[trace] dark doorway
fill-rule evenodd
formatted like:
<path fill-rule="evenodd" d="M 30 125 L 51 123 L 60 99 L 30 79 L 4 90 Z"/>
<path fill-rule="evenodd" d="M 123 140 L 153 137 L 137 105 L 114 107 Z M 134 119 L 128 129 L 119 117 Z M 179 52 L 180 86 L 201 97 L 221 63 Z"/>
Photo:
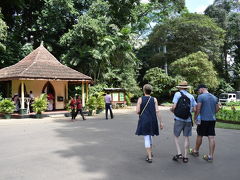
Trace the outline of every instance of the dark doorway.
<path fill-rule="evenodd" d="M 48 102 L 48 106 L 47 110 L 50 111 L 56 110 L 55 109 L 55 91 L 53 85 L 49 82 L 47 82 L 44 86 L 42 90 L 42 93 L 46 93 L 47 94 Z"/>
<path fill-rule="evenodd" d="M 12 84 L 11 81 L 4 81 L 0 82 L 0 96 L 4 98 L 10 98 L 12 96 L 11 92 L 12 88 Z"/>

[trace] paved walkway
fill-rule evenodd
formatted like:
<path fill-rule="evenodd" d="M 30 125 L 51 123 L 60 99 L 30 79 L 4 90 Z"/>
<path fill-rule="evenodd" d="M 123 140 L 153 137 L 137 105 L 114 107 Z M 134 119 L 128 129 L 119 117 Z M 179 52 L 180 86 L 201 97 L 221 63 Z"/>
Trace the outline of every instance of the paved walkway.
<path fill-rule="evenodd" d="M 144 161 L 145 153 L 143 138 L 134 135 L 137 123 L 137 117 L 132 109 L 122 110 L 115 110 L 115 118 L 111 120 L 104 120 L 104 113 L 94 117 L 88 117 L 88 121 L 80 121 L 72 122 L 67 118 L 60 117 L 40 119 L 22 119 L 0 120 L 0 180 L 106 180 L 188 180 L 204 180 L 208 179 L 215 180 L 236 180 L 240 178 L 240 140 L 240 131 L 232 130 L 217 129 L 217 142 L 215 159 L 213 163 L 208 163 L 200 158 L 190 157 L 189 164 L 178 163 L 171 160 L 172 156 L 176 153 L 172 135 L 172 130 L 173 124 L 172 115 L 166 107 L 161 110 L 165 125 L 165 129 L 161 132 L 160 136 L 154 138 L 154 161 L 151 165 Z M 207 153 L 208 149 L 207 144 L 207 139 L 204 141 L 201 153 Z M 195 129 L 190 143 L 193 145 L 195 137 Z"/>

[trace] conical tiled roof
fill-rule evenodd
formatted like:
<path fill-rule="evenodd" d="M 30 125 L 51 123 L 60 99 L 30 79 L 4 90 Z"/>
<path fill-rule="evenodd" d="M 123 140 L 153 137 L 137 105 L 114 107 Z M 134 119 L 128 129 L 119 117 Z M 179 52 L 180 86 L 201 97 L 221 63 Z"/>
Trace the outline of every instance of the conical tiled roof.
<path fill-rule="evenodd" d="M 38 79 L 59 80 L 79 81 L 86 80 L 91 82 L 92 78 L 66 66 L 61 64 L 43 45 L 40 45 L 40 46 L 20 61 L 14 65 L 1 69 L 0 70 L 0 81 L 18 79 Z"/>

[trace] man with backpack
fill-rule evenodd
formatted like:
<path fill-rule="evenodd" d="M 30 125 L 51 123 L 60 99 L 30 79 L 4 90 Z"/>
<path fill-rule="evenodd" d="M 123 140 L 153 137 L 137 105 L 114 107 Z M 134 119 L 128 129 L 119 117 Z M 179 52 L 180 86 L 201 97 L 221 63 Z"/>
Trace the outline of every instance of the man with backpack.
<path fill-rule="evenodd" d="M 188 85 L 187 81 L 183 81 L 177 86 L 176 86 L 179 90 L 179 91 L 175 93 L 173 100 L 173 105 L 171 109 L 171 110 L 174 114 L 174 128 L 173 133 L 174 131 L 174 137 L 177 150 L 177 154 L 173 158 L 174 161 L 178 161 L 180 158 L 185 163 L 189 162 L 188 161 L 188 156 L 187 158 L 189 146 L 189 138 L 192 134 L 192 117 L 191 112 L 195 111 L 196 102 L 194 98 L 191 94 L 187 92 L 187 89 L 191 87 Z M 181 150 L 179 144 L 179 137 L 182 131 L 183 131 L 184 141 L 184 155 L 182 155 Z"/>

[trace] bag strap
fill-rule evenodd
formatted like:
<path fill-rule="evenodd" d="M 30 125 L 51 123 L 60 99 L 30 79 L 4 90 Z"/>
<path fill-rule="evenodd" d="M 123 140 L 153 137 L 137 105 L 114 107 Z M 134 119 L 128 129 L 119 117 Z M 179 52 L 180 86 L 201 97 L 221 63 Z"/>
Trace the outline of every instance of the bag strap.
<path fill-rule="evenodd" d="M 182 96 L 186 96 L 183 92 L 179 91 L 181 95 Z"/>
<path fill-rule="evenodd" d="M 147 106 L 148 105 L 151 98 L 151 96 L 150 96 L 147 102 L 142 111 L 140 115 L 141 116 Z"/>

